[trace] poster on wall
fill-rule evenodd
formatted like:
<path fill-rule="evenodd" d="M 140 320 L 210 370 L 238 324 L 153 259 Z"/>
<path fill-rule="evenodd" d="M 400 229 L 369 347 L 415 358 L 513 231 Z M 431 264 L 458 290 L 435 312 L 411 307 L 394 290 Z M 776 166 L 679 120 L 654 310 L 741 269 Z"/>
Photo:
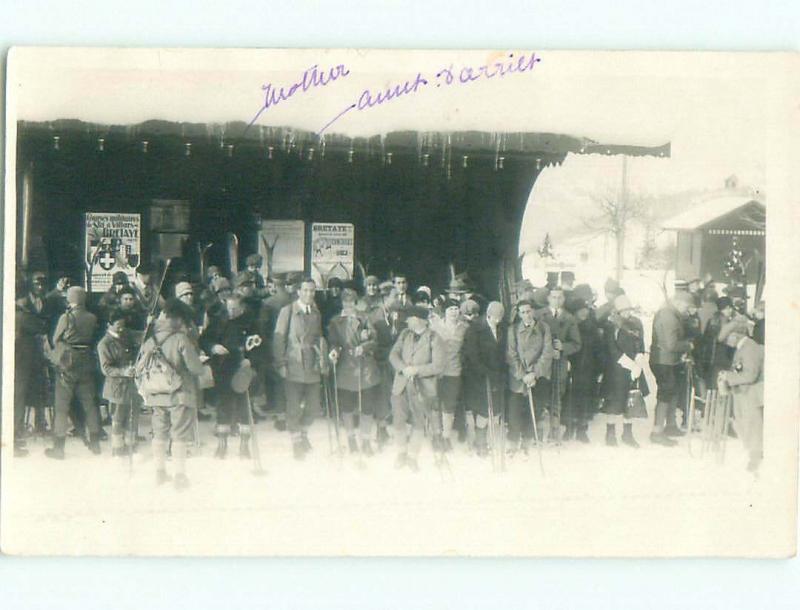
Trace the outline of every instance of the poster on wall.
<path fill-rule="evenodd" d="M 355 254 L 354 248 L 355 244 L 354 225 L 349 223 L 313 223 L 311 235 L 311 267 L 312 276 L 319 287 L 325 287 L 329 278 L 336 277 L 347 281 L 353 277 Z"/>
<path fill-rule="evenodd" d="M 264 277 L 269 277 L 275 274 L 295 271 L 303 272 L 305 267 L 304 253 L 305 249 L 305 222 L 298 220 L 262 220 L 258 241 L 258 253 L 262 256 L 263 260 L 261 272 Z"/>
<path fill-rule="evenodd" d="M 141 219 L 139 214 L 90 212 L 85 214 L 85 256 L 87 283 L 92 292 L 104 292 L 111 287 L 113 274 L 123 270 L 131 282 L 140 263 L 141 243 Z"/>

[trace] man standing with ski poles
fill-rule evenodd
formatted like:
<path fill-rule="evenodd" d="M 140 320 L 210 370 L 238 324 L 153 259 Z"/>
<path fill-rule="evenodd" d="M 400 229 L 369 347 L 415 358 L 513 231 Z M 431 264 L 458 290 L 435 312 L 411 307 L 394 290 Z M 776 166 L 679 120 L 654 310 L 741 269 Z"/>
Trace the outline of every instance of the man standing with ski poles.
<path fill-rule="evenodd" d="M 342 311 L 331 320 L 328 329 L 328 338 L 331 350 L 329 356 L 335 370 L 339 402 L 348 438 L 348 443 L 351 454 L 360 451 L 367 456 L 374 455 L 370 439 L 372 431 L 373 409 L 380 397 L 380 371 L 373 355 L 376 345 L 376 332 L 366 317 L 356 311 L 357 295 L 354 290 L 346 288 L 341 293 Z M 359 419 L 357 440 L 355 421 L 356 411 Z"/>
<path fill-rule="evenodd" d="M 389 359 L 396 372 L 392 389 L 393 417 L 398 454 L 395 465 L 398 469 L 407 466 L 414 472 L 419 471 L 417 457 L 422 444 L 425 423 L 431 412 L 431 404 L 438 399 L 437 392 L 437 378 L 444 369 L 446 356 L 444 343 L 428 326 L 429 309 L 423 307 L 413 306 L 407 309 L 406 318 L 407 328 L 402 330 L 390 353 Z"/>
<path fill-rule="evenodd" d="M 535 319 L 533 303 L 527 299 L 517 303 L 518 318 L 509 329 L 506 354 L 509 367 L 509 376 L 510 392 L 508 409 L 509 413 L 509 455 L 513 456 L 521 448 L 526 455 L 532 434 L 536 431 L 534 419 L 540 421 L 551 392 L 550 377 L 554 352 L 550 329 L 548 325 Z M 541 444 L 541 439 L 537 438 L 537 445 Z M 530 407 L 536 403 L 535 411 Z"/>
<path fill-rule="evenodd" d="M 284 383 L 287 405 L 287 426 L 292 437 L 294 459 L 302 460 L 312 447 L 308 439 L 308 430 L 320 409 L 320 385 L 321 375 L 327 374 L 327 360 L 318 356 L 327 353 L 326 343 L 322 333 L 321 316 L 315 302 L 316 285 L 313 279 L 305 277 L 300 284 L 298 299 L 282 308 L 278 317 L 273 342 L 273 353 L 275 365 Z"/>

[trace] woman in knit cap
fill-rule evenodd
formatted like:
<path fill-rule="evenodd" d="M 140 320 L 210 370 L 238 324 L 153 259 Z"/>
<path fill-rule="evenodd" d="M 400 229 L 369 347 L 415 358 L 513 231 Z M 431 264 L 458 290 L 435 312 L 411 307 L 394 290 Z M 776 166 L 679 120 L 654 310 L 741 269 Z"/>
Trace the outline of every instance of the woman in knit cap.
<path fill-rule="evenodd" d="M 449 298 L 444 303 L 444 319 L 432 318 L 430 325 L 433 330 L 442 340 L 445 346 L 445 366 L 438 383 L 438 405 L 434 405 L 441 413 L 441 419 L 436 411 L 433 416 L 433 425 L 434 435 L 433 439 L 434 449 L 440 449 L 451 452 L 452 448 L 450 437 L 461 393 L 461 380 L 464 338 L 470 323 L 461 318 L 461 304 L 456 300 Z"/>
<path fill-rule="evenodd" d="M 341 293 L 342 311 L 331 320 L 327 329 L 330 348 L 329 356 L 336 369 L 338 398 L 348 439 L 350 453 L 362 452 L 368 456 L 374 455 L 371 443 L 374 408 L 381 398 L 380 393 L 381 373 L 374 355 L 377 345 L 377 332 L 367 316 L 358 312 L 356 306 L 358 296 L 354 289 L 346 288 Z M 355 426 L 355 415 L 359 416 L 358 431 Z"/>
<path fill-rule="evenodd" d="M 627 407 L 630 390 L 643 374 L 644 352 L 644 335 L 642 323 L 633 314 L 633 307 L 626 295 L 619 295 L 614 300 L 614 309 L 609 315 L 609 323 L 606 334 L 607 366 L 604 381 L 604 409 L 607 419 L 606 446 L 617 446 L 616 425 L 622 420 L 623 426 L 622 443 L 635 448 L 640 447 L 633 435 L 632 420 L 628 418 Z"/>

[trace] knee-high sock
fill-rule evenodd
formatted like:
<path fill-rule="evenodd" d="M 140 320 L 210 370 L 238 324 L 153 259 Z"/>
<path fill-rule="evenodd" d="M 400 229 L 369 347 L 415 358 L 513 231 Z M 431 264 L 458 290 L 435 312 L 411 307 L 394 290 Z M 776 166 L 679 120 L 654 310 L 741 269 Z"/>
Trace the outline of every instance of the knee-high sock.
<path fill-rule="evenodd" d="M 172 454 L 175 466 L 175 472 L 179 474 L 185 473 L 185 469 L 187 449 L 187 443 L 180 441 L 174 441 L 172 447 Z"/>
<path fill-rule="evenodd" d="M 476 433 L 475 427 L 476 429 L 475 417 L 471 411 L 466 411 L 465 414 L 467 435 L 467 439 L 470 443 L 474 441 Z"/>
<path fill-rule="evenodd" d="M 667 412 L 670 407 L 669 403 L 659 401 L 656 405 L 655 413 L 654 428 L 654 432 L 658 433 L 663 431 L 666 423 L 667 417 Z"/>
<path fill-rule="evenodd" d="M 453 427 L 455 416 L 453 413 L 442 413 L 442 419 L 443 427 L 442 434 L 443 438 L 449 438 L 451 431 Z"/>
<path fill-rule="evenodd" d="M 415 457 L 419 452 L 421 448 L 423 441 L 423 429 L 414 427 L 412 430 L 408 443 L 408 451 L 409 455 Z"/>
<path fill-rule="evenodd" d="M 152 442 L 152 448 L 155 465 L 157 470 L 165 470 L 167 445 L 167 441 L 155 439 Z"/>
<path fill-rule="evenodd" d="M 360 418 L 359 428 L 359 432 L 362 439 L 369 439 L 372 433 L 373 425 L 373 415 L 362 414 Z"/>
<path fill-rule="evenodd" d="M 345 428 L 349 436 L 354 435 L 355 431 L 355 417 L 354 413 L 343 413 L 342 416 Z"/>

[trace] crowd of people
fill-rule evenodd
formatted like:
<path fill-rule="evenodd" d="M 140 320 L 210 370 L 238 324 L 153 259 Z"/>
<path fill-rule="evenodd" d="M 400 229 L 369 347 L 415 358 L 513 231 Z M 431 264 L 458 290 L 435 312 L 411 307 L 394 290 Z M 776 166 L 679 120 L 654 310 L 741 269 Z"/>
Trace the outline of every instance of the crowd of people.
<path fill-rule="evenodd" d="M 173 480 L 177 489 L 188 486 L 185 466 L 188 447 L 198 437 L 198 421 L 215 418 L 216 458 L 226 459 L 230 438 L 238 436 L 240 457 L 251 457 L 255 423 L 266 420 L 290 435 L 294 459 L 301 460 L 312 450 L 308 430 L 319 417 L 326 418 L 343 450 L 367 458 L 393 444 L 396 468 L 419 469 L 418 454 L 426 441 L 443 457 L 461 442 L 481 458 L 500 449 L 509 457 L 528 453 L 535 444 L 590 443 L 589 422 L 597 416 L 606 419 L 605 445 L 640 447 L 632 426 L 634 418 L 647 417 L 643 397 L 650 393 L 644 371 L 649 367 L 655 377 L 657 398 L 650 442 L 670 448 L 694 425 L 686 420 L 688 394 L 712 388 L 735 394 L 735 428 L 749 449 L 751 471 L 757 470 L 762 456 L 764 303 L 748 316 L 734 292 L 720 297 L 711 283 L 682 282 L 654 315 L 650 346 L 633 302 L 617 282 L 607 280 L 603 305 L 588 284 L 574 285 L 574 275 L 567 271 L 544 287 L 520 282 L 512 307 L 477 294 L 466 275 L 454 277 L 445 293 L 436 296 L 424 285 L 411 292 L 409 278 L 397 272 L 386 281 L 371 275 L 356 283 L 332 277 L 324 288 L 300 272 L 263 277 L 261 256 L 250 255 L 245 269 L 229 277 L 213 265 L 197 283 L 184 276 L 163 287 L 150 268 L 141 265 L 132 283 L 125 273 L 114 274 L 112 287 L 93 305 L 84 289 L 61 277 L 49 293 L 44 272 L 30 272 L 16 304 L 15 410 L 15 455 L 27 455 L 26 436 L 38 433 L 53 436 L 48 458 L 65 459 L 65 443 L 70 434 L 82 439 L 90 451 L 98 455 L 106 435 L 103 425 L 110 419 L 112 456 L 128 456 L 145 439 L 139 432 L 139 418 L 151 417 L 151 441 L 158 484 Z M 168 453 L 172 458 L 174 477 L 165 470 Z M 45 413 L 52 404 L 54 415 L 49 422 Z"/>

